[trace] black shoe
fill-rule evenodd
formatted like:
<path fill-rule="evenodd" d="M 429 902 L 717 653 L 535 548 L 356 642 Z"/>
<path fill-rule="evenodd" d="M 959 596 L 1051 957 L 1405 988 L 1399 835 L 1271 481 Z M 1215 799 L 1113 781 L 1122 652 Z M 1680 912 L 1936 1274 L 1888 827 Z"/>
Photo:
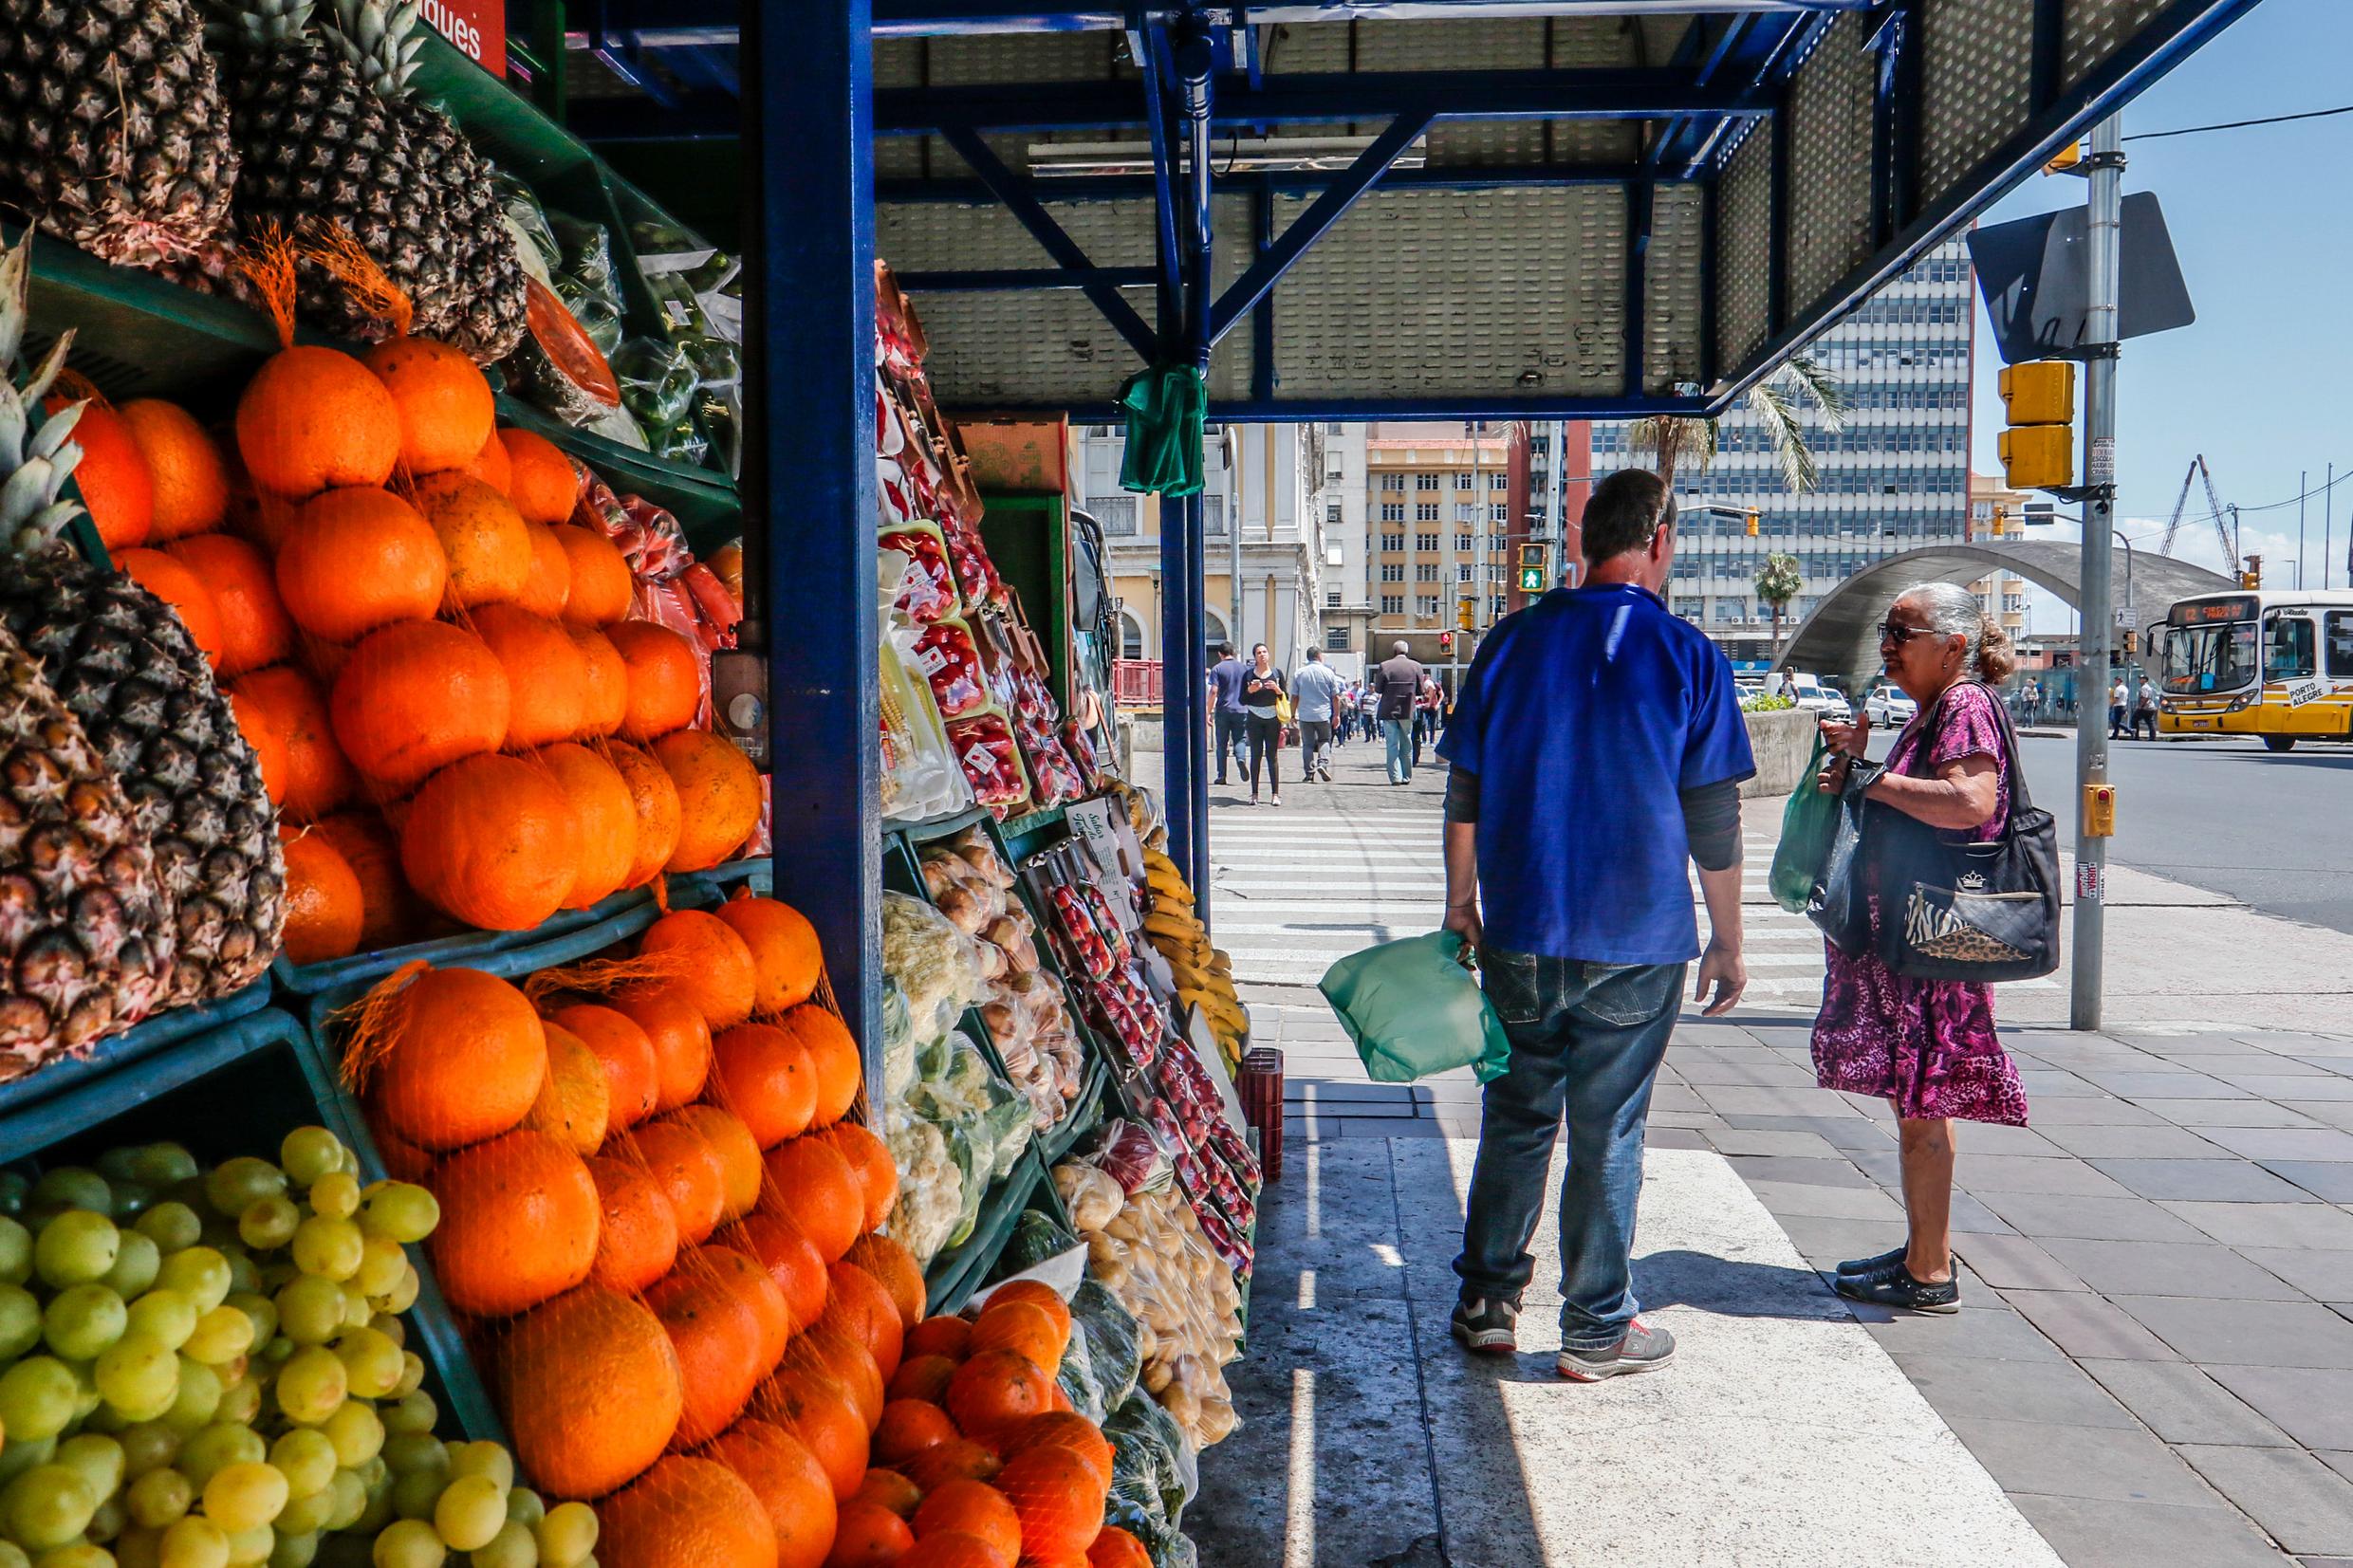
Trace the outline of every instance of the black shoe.
<path fill-rule="evenodd" d="M 1473 1352 L 1508 1355 L 1516 1352 L 1516 1323 L 1519 1304 L 1510 1301 L 1464 1296 L 1459 1299 L 1449 1324 L 1452 1335 Z"/>
<path fill-rule="evenodd" d="M 1648 1327 L 1638 1319 L 1629 1323 L 1625 1335 L 1614 1344 L 1593 1349 L 1562 1348 L 1556 1359 L 1556 1370 L 1564 1376 L 1578 1382 L 1595 1381 L 1613 1376 L 1658 1371 L 1672 1362 L 1676 1340 L 1667 1330 Z"/>
<path fill-rule="evenodd" d="M 1899 1264 L 1891 1272 L 1868 1277 L 1840 1277 L 1833 1285 L 1838 1295 L 1859 1302 L 1928 1314 L 1950 1315 L 1959 1311 L 1959 1294 L 1956 1276 L 1940 1282 L 1923 1282 L 1916 1279 Z"/>
<path fill-rule="evenodd" d="M 1889 1251 L 1870 1258 L 1843 1261 L 1837 1264 L 1836 1275 L 1843 1277 L 1865 1277 L 1884 1272 L 1901 1264 L 1908 1254 L 1908 1246 L 1900 1245 Z"/>

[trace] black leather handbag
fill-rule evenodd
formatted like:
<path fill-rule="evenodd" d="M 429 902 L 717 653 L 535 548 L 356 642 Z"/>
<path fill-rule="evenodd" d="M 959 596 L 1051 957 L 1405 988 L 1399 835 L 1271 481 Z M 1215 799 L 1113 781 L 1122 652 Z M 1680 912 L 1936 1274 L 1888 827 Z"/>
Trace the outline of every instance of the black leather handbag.
<path fill-rule="evenodd" d="M 2050 814 L 2032 805 L 2006 705 L 1988 688 L 2001 732 L 2010 793 L 2010 808 L 1997 837 L 1957 843 L 1918 821 L 1882 804 L 1875 806 L 1864 825 L 1862 859 L 1876 868 L 1881 907 L 1880 957 L 1892 972 L 1913 978 L 1989 983 L 2037 978 L 2059 966 L 2061 900 L 2056 824 Z M 1910 776 L 1926 777 L 1947 701 L 1940 698 L 1908 766 Z"/>

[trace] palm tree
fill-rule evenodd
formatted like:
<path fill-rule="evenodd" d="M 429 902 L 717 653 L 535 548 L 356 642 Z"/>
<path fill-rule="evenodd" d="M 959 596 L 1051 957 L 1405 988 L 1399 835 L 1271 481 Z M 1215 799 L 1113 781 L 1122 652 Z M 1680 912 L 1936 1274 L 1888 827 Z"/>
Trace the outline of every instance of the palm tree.
<path fill-rule="evenodd" d="M 1770 441 L 1788 489 L 1793 493 L 1810 492 L 1819 480 L 1818 463 L 1806 439 L 1804 410 L 1809 405 L 1825 433 L 1841 431 L 1848 406 L 1836 378 L 1808 354 L 1795 354 L 1748 391 L 1745 401 Z M 1656 415 L 1635 422 L 1630 432 L 1630 446 L 1658 455 L 1653 469 L 1673 491 L 1677 470 L 1688 460 L 1691 467 L 1704 470 L 1718 452 L 1717 419 Z"/>
<path fill-rule="evenodd" d="M 1754 591 L 1759 600 L 1769 606 L 1772 620 L 1773 657 L 1777 662 L 1781 647 L 1783 617 L 1788 603 L 1798 595 L 1803 586 L 1798 561 L 1788 553 L 1775 552 L 1768 555 L 1754 580 Z"/>

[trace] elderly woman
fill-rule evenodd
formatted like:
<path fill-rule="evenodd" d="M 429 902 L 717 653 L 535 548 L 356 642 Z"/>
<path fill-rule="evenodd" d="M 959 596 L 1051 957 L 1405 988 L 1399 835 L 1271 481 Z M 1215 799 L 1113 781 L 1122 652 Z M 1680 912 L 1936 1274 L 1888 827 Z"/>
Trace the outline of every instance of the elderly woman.
<path fill-rule="evenodd" d="M 1955 1119 L 2024 1126 L 2028 1108 L 2017 1072 L 1999 1043 L 1989 984 L 1900 977 L 1883 965 L 1875 949 L 1879 924 L 1887 914 L 1874 893 L 1869 901 L 1874 942 L 1853 956 L 1829 947 L 1824 1003 L 1810 1042 L 1819 1082 L 1825 1088 L 1885 1098 L 1897 1114 L 1907 1241 L 1884 1255 L 1840 1264 L 1835 1288 L 1849 1299 L 1922 1312 L 1954 1313 L 1960 1302 L 1949 1245 Z M 1881 652 L 1888 677 L 1918 703 L 1918 714 L 1896 738 L 1884 771 L 1865 790 L 1867 800 L 1918 821 L 1958 842 L 1999 833 L 2010 807 L 2012 761 L 1994 684 L 2015 668 L 2008 637 L 1961 586 L 1931 582 L 1897 599 L 1881 629 Z M 1863 756 L 1870 728 L 1866 713 L 1856 724 L 1821 726 L 1834 756 L 1818 782 L 1825 792 L 1843 789 L 1852 759 Z M 1866 826 L 1858 872 L 1874 888 L 1879 875 Z"/>

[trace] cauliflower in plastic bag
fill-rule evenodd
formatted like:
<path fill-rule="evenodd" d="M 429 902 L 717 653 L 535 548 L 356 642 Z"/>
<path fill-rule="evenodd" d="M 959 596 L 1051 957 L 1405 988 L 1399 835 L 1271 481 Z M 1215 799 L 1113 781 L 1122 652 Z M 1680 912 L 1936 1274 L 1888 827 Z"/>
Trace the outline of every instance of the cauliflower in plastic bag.
<path fill-rule="evenodd" d="M 948 1242 L 963 1213 L 966 1182 L 942 1129 L 918 1117 L 903 1116 L 889 1121 L 884 1140 L 900 1174 L 898 1198 L 889 1222 L 889 1230 L 921 1264 L 927 1264 Z"/>
<path fill-rule="evenodd" d="M 973 941 L 922 900 L 894 892 L 884 892 L 882 917 L 882 943 L 885 972 L 903 988 L 917 1034 L 934 1037 L 948 1031 L 965 1009 L 989 994 Z"/>

